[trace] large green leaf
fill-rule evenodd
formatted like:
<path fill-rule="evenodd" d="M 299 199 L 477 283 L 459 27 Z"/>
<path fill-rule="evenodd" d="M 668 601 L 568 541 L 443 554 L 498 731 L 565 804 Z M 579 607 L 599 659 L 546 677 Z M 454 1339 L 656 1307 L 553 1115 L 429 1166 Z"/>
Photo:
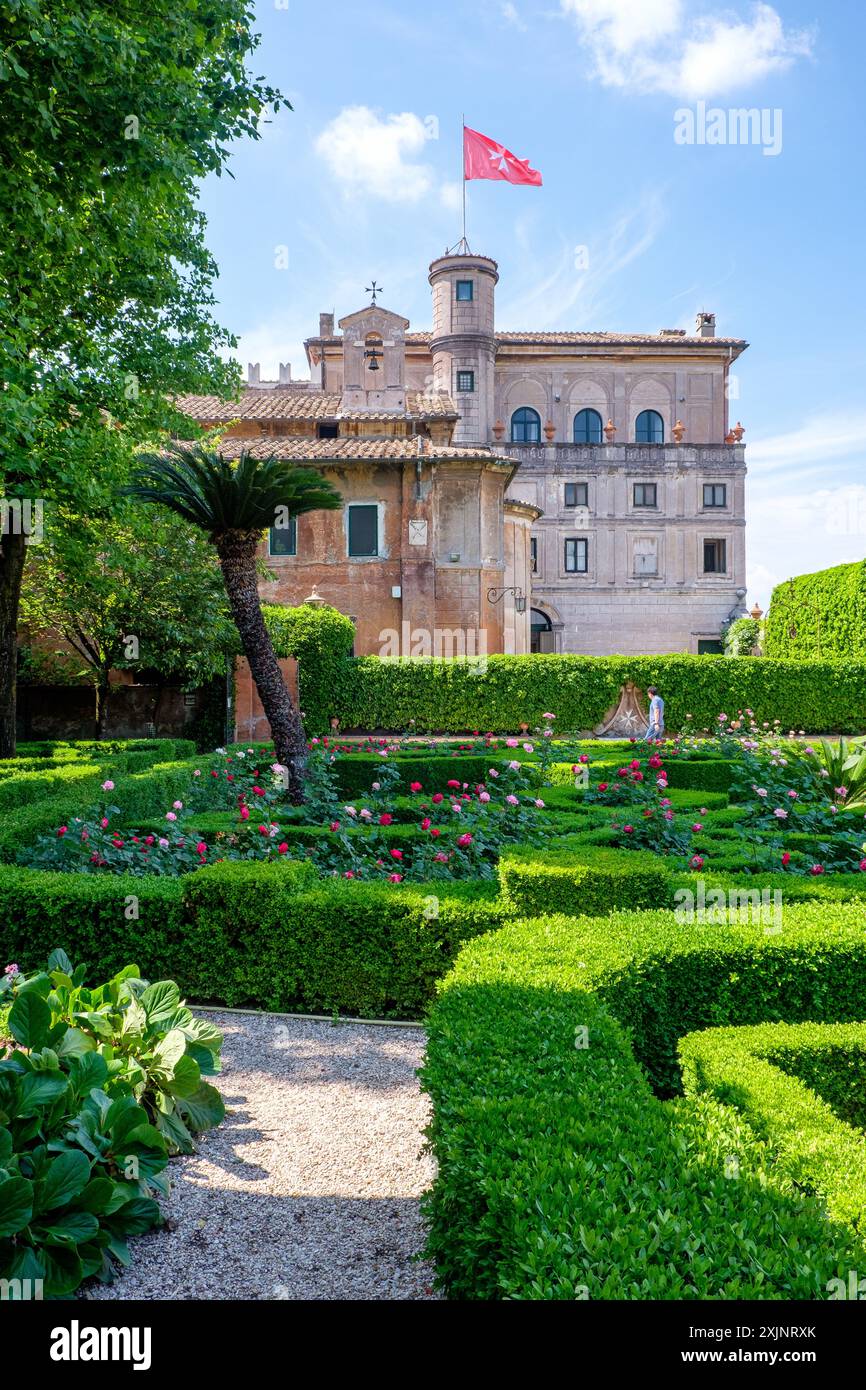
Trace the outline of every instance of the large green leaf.
<path fill-rule="evenodd" d="M 159 1042 L 154 1050 L 154 1060 L 157 1065 L 171 1075 L 178 1062 L 183 1058 L 186 1051 L 187 1041 L 185 1034 L 178 1029 L 171 1029 Z"/>
<path fill-rule="evenodd" d="M 71 1294 L 78 1288 L 83 1276 L 81 1260 L 73 1248 L 62 1245 L 54 1245 L 41 1247 L 40 1256 L 45 1268 L 45 1294 L 63 1296 Z"/>
<path fill-rule="evenodd" d="M 36 1114 L 39 1110 L 49 1105 L 68 1090 L 68 1081 L 65 1075 L 42 1073 L 31 1073 L 21 1079 L 19 1088 L 17 1112 L 19 1119 Z"/>
<path fill-rule="evenodd" d="M 171 1095 L 179 1097 L 191 1097 L 196 1094 L 201 1084 L 201 1073 L 197 1062 L 191 1056 L 185 1055 L 180 1058 L 174 1067 L 173 1074 L 165 1087 Z"/>
<path fill-rule="evenodd" d="M 21 1046 L 33 1050 L 37 1050 L 46 1044 L 51 1026 L 51 1010 L 43 998 L 35 991 L 20 992 L 10 1011 L 8 1021 L 9 1031 Z"/>
<path fill-rule="evenodd" d="M 61 1213 L 43 1223 L 33 1223 L 31 1229 L 35 1239 L 52 1245 L 56 1244 L 77 1246 L 95 1237 L 99 1231 L 99 1221 L 95 1215 L 81 1211 Z"/>
<path fill-rule="evenodd" d="M 82 1211 L 89 1212 L 99 1215 L 108 1210 L 114 1194 L 116 1184 L 111 1178 L 99 1176 L 91 1179 L 87 1184 L 75 1202 L 75 1208 Z"/>
<path fill-rule="evenodd" d="M 180 1002 L 180 991 L 173 981 L 161 981 L 148 986 L 141 996 L 139 1001 L 147 1016 L 148 1026 L 152 1029 L 159 1029 L 169 1027 Z"/>
<path fill-rule="evenodd" d="M 34 1203 L 34 1214 L 40 1214 L 52 1211 L 69 1203 L 83 1191 L 90 1178 L 91 1165 L 84 1153 L 73 1151 L 61 1154 L 50 1164 L 45 1175 L 35 1184 Z"/>
<path fill-rule="evenodd" d="M 22 1177 L 11 1177 L 0 1183 L 0 1238 L 12 1236 L 16 1234 L 27 1226 L 31 1217 L 33 1201 L 33 1185 Z"/>
<path fill-rule="evenodd" d="M 73 976 L 74 970 L 73 965 L 66 953 L 60 948 L 56 948 L 49 956 L 47 964 L 47 969 L 49 973 L 60 972 L 69 977 Z"/>
<path fill-rule="evenodd" d="M 57 1050 L 59 1056 L 64 1058 L 81 1057 L 87 1053 L 95 1050 L 96 1044 L 93 1039 L 81 1030 L 70 1026 L 65 1032 L 60 1042 Z"/>
<path fill-rule="evenodd" d="M 193 1131 L 203 1131 L 214 1127 L 221 1122 L 225 1115 L 225 1107 L 219 1090 L 203 1081 L 196 1092 L 191 1096 L 179 1099 L 177 1103 L 178 1109 Z"/>
<path fill-rule="evenodd" d="M 135 1197 L 127 1201 L 115 1212 L 107 1218 L 105 1223 L 112 1234 L 126 1236 L 140 1234 L 150 1229 L 160 1221 L 160 1210 L 156 1201 L 148 1198 Z"/>

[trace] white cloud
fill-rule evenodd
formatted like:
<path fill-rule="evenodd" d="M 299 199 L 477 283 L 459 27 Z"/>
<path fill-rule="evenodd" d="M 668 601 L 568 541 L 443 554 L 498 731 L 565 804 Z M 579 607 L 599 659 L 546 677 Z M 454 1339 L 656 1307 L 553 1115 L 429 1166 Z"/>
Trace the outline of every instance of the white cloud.
<path fill-rule="evenodd" d="M 805 464 L 821 471 L 824 460 L 866 459 L 866 411 L 856 411 L 846 414 L 839 413 L 825 416 L 814 416 L 792 431 L 758 440 L 750 444 L 748 458 L 750 469 L 760 469 L 762 474 L 779 470 L 789 471 L 792 465 Z"/>
<path fill-rule="evenodd" d="M 516 5 L 509 0 L 505 0 L 500 7 L 502 17 L 506 23 L 522 32 L 527 31 L 527 26 L 522 19 Z"/>
<path fill-rule="evenodd" d="M 815 36 L 812 30 L 786 29 L 776 9 L 765 3 L 754 4 L 747 20 L 729 14 L 690 16 L 682 0 L 560 0 L 562 11 L 574 20 L 595 64 L 595 75 L 607 85 L 696 99 L 712 97 L 750 85 L 769 74 L 785 70 L 799 57 L 810 56 Z"/>
<path fill-rule="evenodd" d="M 564 240 L 560 250 L 552 259 L 547 252 L 548 230 L 543 231 L 543 245 L 537 245 L 531 230 L 531 218 L 517 223 L 515 230 L 516 241 L 524 257 L 520 279 L 529 288 L 519 289 L 509 299 L 507 286 L 497 308 L 497 318 L 503 326 L 513 330 L 565 328 L 594 330 L 612 314 L 611 291 L 621 271 L 651 247 L 665 221 L 664 190 L 653 190 L 597 232 L 585 233 L 588 243 L 570 244 Z"/>
<path fill-rule="evenodd" d="M 766 608 L 773 586 L 792 576 L 866 558 L 866 487 L 859 480 L 866 470 L 866 411 L 811 417 L 791 431 L 757 440 L 747 448 L 747 536 L 749 592 Z"/>
<path fill-rule="evenodd" d="M 417 158 L 423 153 L 429 137 L 428 127 L 420 117 L 410 112 L 381 116 L 367 106 L 346 107 L 326 126 L 315 142 L 316 151 L 324 159 L 346 196 L 372 196 L 396 203 L 416 203 L 431 192 L 434 182 L 433 169 Z"/>

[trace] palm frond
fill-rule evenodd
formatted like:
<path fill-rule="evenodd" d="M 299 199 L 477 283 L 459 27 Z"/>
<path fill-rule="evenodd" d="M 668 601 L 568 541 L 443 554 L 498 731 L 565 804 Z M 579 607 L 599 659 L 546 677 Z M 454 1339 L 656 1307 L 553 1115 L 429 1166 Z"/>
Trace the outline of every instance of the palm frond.
<path fill-rule="evenodd" d="M 314 469 L 296 466 L 278 458 L 257 460 L 244 450 L 235 464 L 200 444 L 170 443 L 163 452 L 141 454 L 136 478 L 121 493 L 145 502 L 162 505 L 214 536 L 231 531 L 262 531 L 274 525 L 278 511 L 289 519 L 316 510 L 338 510 L 343 503 L 339 492 Z"/>

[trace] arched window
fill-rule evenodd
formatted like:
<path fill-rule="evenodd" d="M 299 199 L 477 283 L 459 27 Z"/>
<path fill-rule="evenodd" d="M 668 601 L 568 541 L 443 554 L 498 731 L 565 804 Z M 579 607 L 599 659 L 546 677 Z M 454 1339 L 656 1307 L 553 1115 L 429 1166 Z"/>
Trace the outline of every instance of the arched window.
<path fill-rule="evenodd" d="M 511 442 L 520 443 L 539 443 L 541 439 L 541 421 L 539 413 L 532 408 L 524 407 L 516 410 L 511 416 Z"/>
<path fill-rule="evenodd" d="M 664 443 L 664 425 L 662 417 L 656 410 L 643 410 L 637 417 L 635 427 L 635 439 L 637 443 L 646 444 L 659 444 Z"/>
<path fill-rule="evenodd" d="M 595 409 L 582 409 L 575 415 L 573 440 L 574 444 L 600 444 L 602 440 L 602 417 Z"/>

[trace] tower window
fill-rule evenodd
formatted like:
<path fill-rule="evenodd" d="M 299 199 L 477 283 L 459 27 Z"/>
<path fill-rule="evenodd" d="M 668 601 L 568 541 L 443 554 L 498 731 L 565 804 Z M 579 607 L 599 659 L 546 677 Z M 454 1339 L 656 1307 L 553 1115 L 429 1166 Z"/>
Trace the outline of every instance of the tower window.
<path fill-rule="evenodd" d="M 287 524 L 270 528 L 268 550 L 269 556 L 293 556 L 297 554 L 297 517 L 290 517 Z"/>
<path fill-rule="evenodd" d="M 635 439 L 637 443 L 648 444 L 664 444 L 664 425 L 662 417 L 656 410 L 645 410 L 638 414 L 635 426 Z"/>
<path fill-rule="evenodd" d="M 348 517 L 348 556 L 353 557 L 368 557 L 377 556 L 379 552 L 378 521 L 378 506 L 374 504 L 350 504 L 347 509 Z"/>
<path fill-rule="evenodd" d="M 530 568 L 532 574 L 538 574 L 538 543 L 536 537 L 530 537 Z"/>
<path fill-rule="evenodd" d="M 602 417 L 595 409 L 583 409 L 577 413 L 574 419 L 574 427 L 573 431 L 574 443 L 579 444 L 600 444 L 602 440 Z"/>
<path fill-rule="evenodd" d="M 320 439 L 334 439 L 338 438 L 339 432 L 339 427 L 337 422 L 318 422 L 317 427 L 317 437 Z"/>
<path fill-rule="evenodd" d="M 726 484 L 703 484 L 703 504 L 704 508 L 725 508 L 727 505 L 727 488 Z"/>
<path fill-rule="evenodd" d="M 564 543 L 564 560 L 566 573 L 587 573 L 588 565 L 588 541 L 584 538 L 567 538 Z"/>
<path fill-rule="evenodd" d="M 462 370 L 457 372 L 457 392 L 474 392 L 475 388 L 475 373 L 471 370 Z"/>
<path fill-rule="evenodd" d="M 657 485 L 654 483 L 635 483 L 633 490 L 633 505 L 636 507 L 648 507 L 653 508 L 657 507 Z"/>
<path fill-rule="evenodd" d="M 515 411 L 511 418 L 511 442 L 518 443 L 539 443 L 541 438 L 541 421 L 539 413 L 532 408 L 524 407 Z"/>
<path fill-rule="evenodd" d="M 469 302 L 474 300 L 474 282 L 471 280 L 458 280 L 456 283 L 456 297 L 457 301 Z"/>
<path fill-rule="evenodd" d="M 722 539 L 706 539 L 703 543 L 703 573 L 708 574 L 725 574 L 727 570 L 726 551 L 726 541 Z"/>

